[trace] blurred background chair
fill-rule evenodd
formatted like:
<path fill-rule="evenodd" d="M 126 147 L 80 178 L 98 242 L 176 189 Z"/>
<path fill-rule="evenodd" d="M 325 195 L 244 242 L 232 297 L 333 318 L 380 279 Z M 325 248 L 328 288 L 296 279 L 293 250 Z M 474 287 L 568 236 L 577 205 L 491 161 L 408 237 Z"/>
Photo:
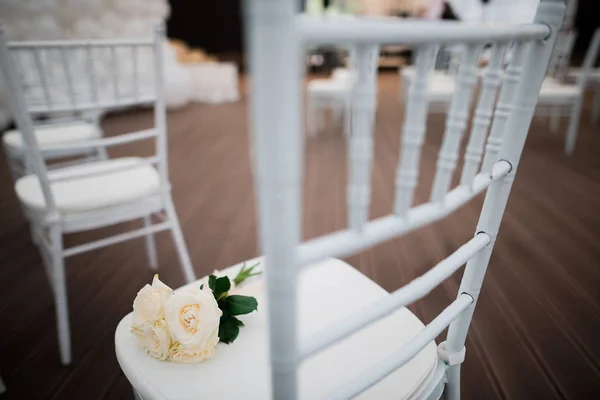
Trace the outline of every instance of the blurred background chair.
<path fill-rule="evenodd" d="M 315 135 L 325 127 L 325 111 L 329 109 L 332 114 L 332 120 L 338 123 L 343 116 L 343 129 L 344 133 L 347 137 L 351 134 L 350 121 L 351 99 L 352 93 L 356 79 L 356 58 L 354 51 L 350 50 L 346 62 L 347 68 L 335 68 L 329 78 L 314 79 L 308 82 L 307 91 L 307 129 L 310 135 Z M 376 65 L 371 72 L 374 76 L 377 72 Z"/>
<path fill-rule="evenodd" d="M 153 39 L 139 40 L 108 40 L 7 43 L 0 30 L 0 62 L 2 83 L 9 95 L 7 100 L 23 141 L 28 164 L 33 172 L 18 179 L 15 185 L 15 190 L 32 228 L 34 241 L 38 245 L 54 295 L 61 360 L 63 364 L 71 363 L 71 350 L 65 272 L 65 258 L 127 240 L 144 237 L 150 268 L 157 269 L 157 261 L 154 234 L 166 230 L 171 230 L 185 279 L 194 280 L 194 273 L 170 193 L 167 159 L 166 116 L 163 82 L 163 52 L 164 28 L 160 24 Z M 109 159 L 50 170 L 38 141 L 39 135 L 32 122 L 31 114 L 48 111 L 73 113 L 88 110 L 111 109 L 144 104 L 153 104 L 155 127 L 108 138 L 91 137 L 86 140 L 65 140 L 45 144 L 44 151 L 53 154 L 102 149 L 148 139 L 155 140 L 155 155 L 146 158 L 132 157 Z M 138 87 L 137 66 L 143 60 L 133 61 L 133 74 L 127 77 L 128 89 L 121 89 L 120 81 L 124 76 L 113 71 L 111 88 L 97 87 L 92 73 L 85 76 L 89 79 L 88 95 L 83 101 L 75 102 L 71 96 L 60 98 L 44 95 L 39 102 L 28 103 L 15 62 L 15 53 L 29 52 L 35 55 L 45 52 L 58 54 L 65 59 L 63 76 L 69 77 L 76 55 L 83 47 L 91 66 L 96 52 L 105 51 L 116 61 L 117 54 L 124 50 L 134 57 L 148 51 L 152 54 L 144 68 L 154 70 L 154 88 Z M 63 234 L 85 231 L 138 219 L 143 220 L 143 228 L 67 248 L 63 244 Z M 45 71 L 47 58 L 39 57 L 39 71 Z M 67 92 L 73 93 L 76 89 L 67 78 Z M 43 86 L 44 92 L 55 83 L 47 82 Z M 153 215 L 160 221 L 154 224 Z"/>
<path fill-rule="evenodd" d="M 565 154 L 572 155 L 575 147 L 579 126 L 581 110 L 586 89 L 593 80 L 592 76 L 600 48 L 600 29 L 597 29 L 588 49 L 581 69 L 581 73 L 577 76 L 575 83 L 571 83 L 552 77 L 547 77 L 544 82 L 540 91 L 540 95 L 538 105 L 536 112 L 536 116 L 550 116 L 550 130 L 557 134 L 560 127 L 560 119 L 565 116 L 569 117 L 568 127 L 565 136 Z M 594 111 L 600 104 L 600 95 L 596 94 L 596 100 L 593 106 Z M 565 70 L 558 75 L 565 77 L 568 72 Z M 559 65 L 555 70 L 565 69 Z"/>
<path fill-rule="evenodd" d="M 56 66 L 68 60 L 58 59 L 56 54 L 43 47 L 39 47 L 34 51 L 14 51 L 13 58 L 20 78 L 19 83 L 29 105 L 33 107 L 40 106 L 39 112 L 33 113 L 31 117 L 35 125 L 35 134 L 44 158 L 49 162 L 68 157 L 77 158 L 77 162 L 90 161 L 107 158 L 104 149 L 82 148 L 70 151 L 47 151 L 46 147 L 61 142 L 79 142 L 102 138 L 102 132 L 100 124 L 101 112 L 97 110 L 87 110 L 75 112 L 54 111 L 53 103 L 70 101 L 75 109 L 78 102 L 82 101 L 80 83 L 71 82 L 68 86 L 65 80 L 73 80 L 74 76 L 63 74 L 57 76 Z M 27 165 L 25 154 L 25 145 L 21 132 L 17 129 L 6 131 L 2 139 L 5 152 L 13 178 L 16 179 L 31 172 Z M 64 164 L 54 162 L 53 167 L 57 167 Z M 19 42 L 14 42 L 15 49 L 19 46 Z M 48 107 L 43 107 L 46 102 Z"/>
<path fill-rule="evenodd" d="M 131 313 L 120 322 L 115 337 L 117 357 L 124 373 L 142 399 L 243 398 L 251 391 L 255 398 L 296 399 L 333 398 L 394 399 L 439 398 L 443 393 L 448 400 L 460 399 L 460 365 L 464 361 L 466 336 L 532 118 L 564 6 L 557 1 L 542 1 L 535 25 L 494 27 L 474 26 L 471 31 L 456 25 L 365 20 L 337 21 L 296 17 L 294 1 L 256 1 L 248 2 L 247 23 L 252 77 L 252 125 L 254 144 L 254 172 L 259 204 L 260 241 L 265 257 L 266 276 L 238 289 L 244 294 L 256 296 L 267 309 L 248 316 L 236 346 L 219 345 L 214 360 L 191 367 L 157 361 L 146 356 L 130 332 Z M 348 140 L 348 228 L 303 242 L 301 238 L 302 142 L 298 54 L 301 50 L 298 34 L 306 42 L 334 41 L 356 43 L 357 77 L 351 100 L 351 135 Z M 474 237 L 419 278 L 390 294 L 346 263 L 329 257 L 345 257 L 443 218 L 487 190 L 486 197 Z M 416 69 L 407 100 L 400 158 L 395 179 L 393 214 L 369 221 L 377 85 L 372 73 L 380 51 L 377 42 L 395 40 L 415 45 Z M 468 43 L 459 71 L 436 168 L 430 200 L 416 207 L 413 203 L 428 112 L 427 85 L 436 47 L 448 38 Z M 425 326 L 406 306 L 426 295 L 467 262 L 457 299 Z M 494 48 L 473 121 L 459 186 L 450 187 L 460 158 L 460 144 L 467 125 L 473 88 L 478 77 L 479 55 L 483 46 L 491 43 Z M 494 89 L 502 82 L 503 57 L 509 40 L 515 40 L 518 56 L 512 62 L 498 98 Z M 235 385 L 215 384 L 230 376 L 245 377 Z M 435 338 L 449 326 L 447 340 L 436 346 Z M 493 146 L 484 147 L 490 125 Z M 275 107 L 283 118 L 271 118 Z M 369 42 L 364 41 L 364 32 L 369 32 Z"/>

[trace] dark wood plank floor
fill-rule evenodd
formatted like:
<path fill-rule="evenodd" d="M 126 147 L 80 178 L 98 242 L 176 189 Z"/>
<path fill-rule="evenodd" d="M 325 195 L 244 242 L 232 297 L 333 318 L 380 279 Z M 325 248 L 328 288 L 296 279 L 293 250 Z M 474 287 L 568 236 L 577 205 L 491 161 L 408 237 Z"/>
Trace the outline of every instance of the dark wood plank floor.
<path fill-rule="evenodd" d="M 534 121 L 470 333 L 462 378 L 464 399 L 600 399 L 600 158 L 600 130 L 589 126 L 589 102 L 585 105 L 579 144 L 572 158 L 564 157 L 562 135 L 552 135 L 543 121 Z M 114 354 L 113 335 L 118 321 L 129 311 L 136 292 L 153 277 L 147 267 L 141 239 L 78 256 L 67 261 L 74 362 L 69 368 L 59 364 L 52 297 L 38 256 L 15 197 L 4 158 L 0 164 L 0 372 L 10 389 L 3 399 L 131 399 L 131 390 L 119 368 Z M 169 114 L 169 150 L 173 195 L 198 276 L 257 255 L 255 209 L 249 161 L 246 102 L 224 105 L 195 105 Z M 388 290 L 396 289 L 428 269 L 472 236 L 483 199 L 479 198 L 441 222 L 351 257 L 348 261 Z M 345 227 L 346 147 L 338 128 L 332 127 L 323 134 L 306 142 L 304 237 L 308 238 Z M 397 98 L 397 76 L 384 74 L 381 79 L 373 175 L 372 217 L 386 215 L 392 208 L 394 171 L 398 158 L 401 114 Z M 431 116 L 422 159 L 422 178 L 417 191 L 417 202 L 427 201 L 443 127 L 443 116 Z M 458 273 L 411 309 L 427 323 L 456 296 L 460 277 Z M 159 234 L 158 239 L 161 278 L 173 286 L 184 283 L 169 234 Z M 104 126 L 109 135 L 150 126 L 151 114 L 145 110 L 107 117 Z M 121 148 L 111 155 L 149 154 L 151 143 Z M 117 228 L 68 236 L 67 244 L 79 244 Z M 119 229 L 142 225 L 130 222 Z"/>

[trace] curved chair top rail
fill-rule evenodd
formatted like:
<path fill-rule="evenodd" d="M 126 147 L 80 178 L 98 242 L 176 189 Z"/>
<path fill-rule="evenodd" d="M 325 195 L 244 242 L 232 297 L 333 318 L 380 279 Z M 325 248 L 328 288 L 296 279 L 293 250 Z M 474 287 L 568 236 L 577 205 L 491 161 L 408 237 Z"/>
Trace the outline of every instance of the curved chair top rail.
<path fill-rule="evenodd" d="M 543 24 L 525 24 L 519 25 L 497 24 L 464 23 L 456 21 L 402 21 L 386 18 L 364 17 L 351 18 L 347 17 L 324 17 L 301 15 L 296 18 L 301 38 L 312 44 L 317 43 L 333 44 L 350 42 L 357 43 L 365 43 L 374 42 L 382 44 L 395 44 L 399 43 L 413 45 L 432 43 L 486 44 L 492 42 L 508 42 L 516 40 L 539 40 L 547 38 L 550 34 L 550 28 Z"/>
<path fill-rule="evenodd" d="M 58 40 L 38 41 L 9 41 L 7 44 L 9 48 L 13 49 L 33 48 L 37 47 L 48 48 L 83 47 L 104 47 L 127 46 L 154 46 L 154 40 L 148 39 L 89 39 L 85 40 Z"/>
<path fill-rule="evenodd" d="M 157 100 L 156 79 L 152 72 L 156 69 L 156 57 L 161 57 L 164 28 L 160 24 L 155 30 L 154 37 L 137 39 L 132 38 L 120 39 L 61 40 L 45 41 L 10 41 L 5 44 L 13 60 L 24 92 L 27 111 L 34 114 L 73 112 L 119 108 L 151 104 Z"/>

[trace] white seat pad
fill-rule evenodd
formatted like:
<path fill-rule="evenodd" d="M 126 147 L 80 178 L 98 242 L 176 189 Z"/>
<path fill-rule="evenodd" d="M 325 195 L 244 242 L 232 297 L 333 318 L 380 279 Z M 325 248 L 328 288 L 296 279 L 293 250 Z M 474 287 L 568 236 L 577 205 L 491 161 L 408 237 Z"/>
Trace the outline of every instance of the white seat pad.
<path fill-rule="evenodd" d="M 243 294 L 257 297 L 259 304 L 258 312 L 241 317 L 245 324 L 235 342 L 230 345 L 218 343 L 214 358 L 199 364 L 191 365 L 158 361 L 147 356 L 129 330 L 132 320 L 131 313 L 119 323 L 115 336 L 116 354 L 121 367 L 128 379 L 145 400 L 163 399 L 180 400 L 225 399 L 264 400 L 269 398 L 270 388 L 267 330 L 267 308 L 262 278 L 237 289 Z M 370 369 L 405 344 L 424 328 L 422 322 L 407 309 L 403 308 L 305 361 L 300 370 L 300 400 L 321 399 L 335 389 Z M 336 327 L 337 323 L 346 317 L 360 316 L 364 307 L 390 295 L 386 291 L 349 265 L 337 259 L 329 259 L 301 271 L 299 282 L 299 338 L 302 343 L 324 329 Z M 408 363 L 358 397 L 364 400 L 413 399 L 423 390 L 435 371 L 438 361 L 436 344 L 432 341 Z M 227 270 L 229 276 L 234 276 L 238 266 Z M 200 286 L 199 281 L 187 286 Z"/>
<path fill-rule="evenodd" d="M 575 84 L 569 84 L 561 83 L 551 78 L 546 78 L 543 82 L 540 92 L 540 96 L 539 101 L 543 101 L 547 98 L 559 97 L 564 98 L 564 97 L 571 98 L 578 97 L 581 93 L 580 88 Z"/>
<path fill-rule="evenodd" d="M 154 167 L 147 165 L 141 165 L 137 168 L 118 171 L 117 170 L 140 162 L 141 158 L 120 158 L 90 163 L 54 170 L 48 172 L 49 178 L 62 178 L 70 176 L 78 176 L 72 180 L 55 182 L 51 184 L 51 188 L 56 206 L 60 213 L 70 213 L 91 210 L 121 204 L 140 199 L 157 192 L 160 185 L 160 181 L 158 173 Z M 20 200 L 27 206 L 33 209 L 42 210 L 46 209 L 46 204 L 38 177 L 34 175 L 27 175 L 16 181 L 15 189 Z M 107 171 L 106 173 L 84 177 L 78 177 L 82 174 L 97 173 Z"/>
<path fill-rule="evenodd" d="M 317 79 L 311 80 L 308 84 L 308 91 L 312 94 L 346 94 L 351 90 L 352 86 L 352 81 L 345 79 Z"/>
<path fill-rule="evenodd" d="M 88 140 L 98 137 L 98 129 L 95 124 L 83 122 L 78 123 L 62 124 L 57 125 L 41 126 L 35 127 L 35 136 L 40 147 L 43 151 L 44 146 L 58 144 L 64 142 L 74 142 Z M 21 149 L 24 145 L 21 132 L 17 130 L 10 130 L 5 133 L 3 137 L 3 142 L 5 145 Z"/>

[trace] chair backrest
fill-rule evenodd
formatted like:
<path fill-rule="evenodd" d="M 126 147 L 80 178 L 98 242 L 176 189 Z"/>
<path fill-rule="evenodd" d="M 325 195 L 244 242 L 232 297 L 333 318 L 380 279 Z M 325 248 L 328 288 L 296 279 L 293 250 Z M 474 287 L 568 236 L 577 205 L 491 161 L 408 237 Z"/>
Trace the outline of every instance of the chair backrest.
<path fill-rule="evenodd" d="M 52 181 L 77 179 L 81 176 L 73 174 L 68 178 L 54 179 L 48 175 L 43 155 L 34 134 L 33 115 L 44 113 L 115 109 L 140 105 L 154 104 L 154 128 L 107 138 L 85 141 L 58 143 L 43 148 L 44 152 L 85 149 L 104 148 L 152 138 L 156 139 L 155 155 L 143 159 L 137 164 L 119 169 L 139 168 L 142 164 L 158 166 L 163 187 L 168 188 L 166 128 L 166 115 L 163 62 L 164 28 L 162 24 L 156 27 L 154 37 L 146 40 L 110 40 L 7 42 L 0 24 L 0 81 L 7 95 L 8 106 L 25 141 L 27 162 L 40 181 L 48 209 L 52 211 L 55 207 L 49 186 Z M 125 64 L 118 60 L 126 54 L 131 66 L 128 74 L 122 68 Z M 153 84 L 140 80 L 141 75 L 152 77 Z M 105 71 L 103 81 L 97 81 L 98 71 Z M 116 171 L 107 169 L 100 174 Z"/>
<path fill-rule="evenodd" d="M 450 324 L 446 350 L 452 357 L 462 352 L 473 312 L 524 144 L 565 7 L 562 0 L 542 0 L 534 23 L 515 26 L 477 25 L 448 21 L 394 21 L 372 18 L 350 20 L 317 18 L 296 15 L 296 0 L 246 0 L 247 47 L 250 51 L 252 137 L 255 186 L 257 190 L 260 242 L 266 258 L 266 267 L 273 397 L 277 399 L 297 399 L 297 371 L 303 360 L 395 310 L 422 297 L 467 262 L 457 299 L 400 351 L 339 389 L 332 398 L 348 399 L 363 391 L 408 361 Z M 303 343 L 298 342 L 297 315 L 297 280 L 299 268 L 328 257 L 346 256 L 441 219 L 487 189 L 487 194 L 474 238 L 422 276 L 350 319 L 339 323 Z M 349 172 L 347 197 L 348 205 L 348 228 L 301 243 L 303 139 L 301 115 L 301 51 L 308 43 L 353 44 L 357 51 L 358 80 L 352 98 L 352 134 L 348 143 Z M 379 44 L 404 44 L 412 46 L 417 55 L 416 69 L 407 100 L 393 212 L 388 216 L 369 221 L 371 167 L 376 89 L 368 74 Z M 425 134 L 428 102 L 427 83 L 436 48 L 441 45 L 462 43 L 466 46 L 447 120 L 430 202 L 413 207 L 413 197 L 419 171 L 421 149 Z M 477 63 L 481 49 L 490 43 L 494 48 L 483 81 L 466 153 L 460 184 L 451 190 L 451 182 L 458 162 L 460 145 L 469 115 L 469 105 L 477 75 Z M 515 41 L 515 54 L 505 74 L 501 73 L 504 50 Z M 479 166 L 485 145 L 485 160 L 481 172 Z"/>
<path fill-rule="evenodd" d="M 594 68 L 600 54 L 600 28 L 597 28 L 595 31 L 587 51 L 582 65 L 581 72 L 577 79 L 577 83 L 582 89 L 582 93 L 587 83 L 588 77 Z"/>

